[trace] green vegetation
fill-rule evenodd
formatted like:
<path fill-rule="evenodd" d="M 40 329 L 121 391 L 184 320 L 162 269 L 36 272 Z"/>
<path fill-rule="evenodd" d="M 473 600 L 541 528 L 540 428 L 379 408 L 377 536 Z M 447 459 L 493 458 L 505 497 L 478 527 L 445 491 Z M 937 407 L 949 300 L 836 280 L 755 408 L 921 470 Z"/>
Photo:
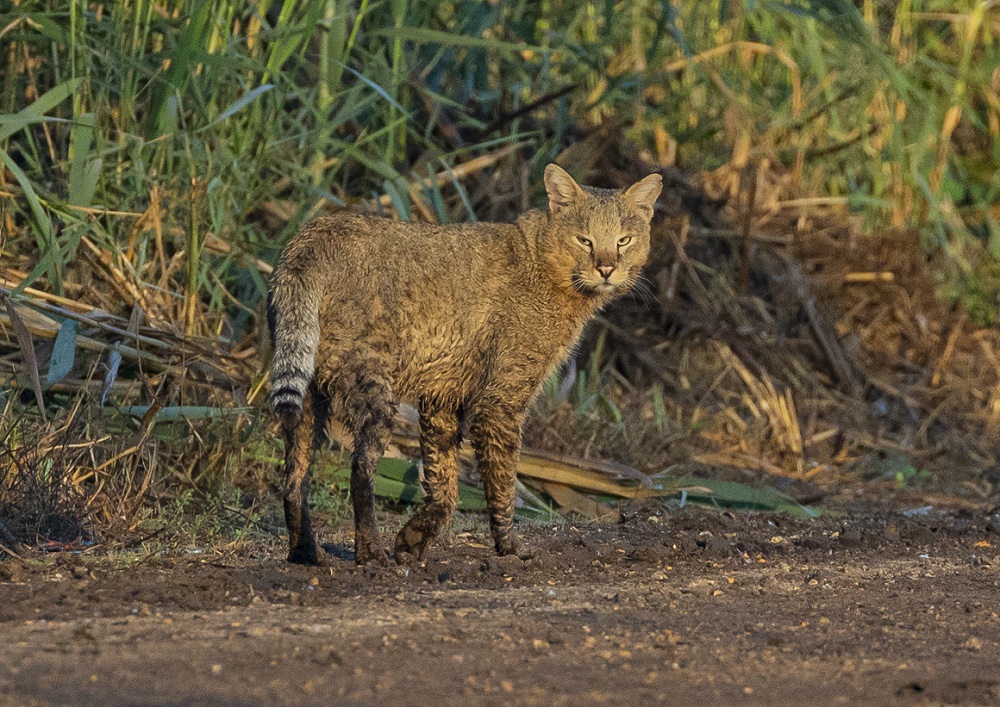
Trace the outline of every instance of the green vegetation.
<path fill-rule="evenodd" d="M 300 221 L 324 206 L 387 193 L 396 212 L 409 217 L 416 206 L 439 218 L 473 218 L 489 195 L 470 197 L 457 181 L 411 193 L 407 186 L 475 154 L 496 152 L 504 142 L 526 143 L 531 176 L 557 154 L 575 126 L 613 119 L 627 124 L 631 137 L 655 159 L 707 170 L 732 160 L 767 161 L 786 172 L 803 195 L 841 197 L 868 214 L 871 225 L 918 228 L 958 272 L 975 282 L 981 250 L 1000 254 L 994 204 L 1000 194 L 1000 102 L 995 74 L 1000 58 L 997 10 L 986 3 L 913 1 L 886 6 L 865 0 L 859 10 L 845 0 L 761 2 L 403 2 L 168 0 L 99 2 L 20 0 L 0 20 L 3 88 L 0 97 L 6 253 L 30 253 L 31 273 L 59 292 L 86 238 L 115 258 L 138 286 L 156 286 L 164 308 L 191 331 L 221 332 L 227 311 L 238 334 L 265 288 L 262 277 L 218 243 L 269 261 Z"/>

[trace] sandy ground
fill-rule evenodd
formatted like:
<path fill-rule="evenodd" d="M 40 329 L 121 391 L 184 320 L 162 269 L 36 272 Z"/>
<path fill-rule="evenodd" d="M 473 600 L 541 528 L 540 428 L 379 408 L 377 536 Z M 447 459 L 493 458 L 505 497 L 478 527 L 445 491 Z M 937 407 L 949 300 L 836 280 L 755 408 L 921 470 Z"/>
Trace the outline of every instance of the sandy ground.
<path fill-rule="evenodd" d="M 522 537 L 532 559 L 496 558 L 478 530 L 448 537 L 422 566 L 373 570 L 354 568 L 343 527 L 328 532 L 329 567 L 288 566 L 267 547 L 215 556 L 90 558 L 64 554 L 33 563 L 0 562 L 0 705 L 339 704 L 435 705 L 744 704 L 1000 704 L 1000 518 L 974 515 L 913 519 L 895 514 L 872 518 L 793 521 L 781 516 L 729 514 L 687 509 L 667 518 L 641 513 L 625 524 L 522 528 Z"/>

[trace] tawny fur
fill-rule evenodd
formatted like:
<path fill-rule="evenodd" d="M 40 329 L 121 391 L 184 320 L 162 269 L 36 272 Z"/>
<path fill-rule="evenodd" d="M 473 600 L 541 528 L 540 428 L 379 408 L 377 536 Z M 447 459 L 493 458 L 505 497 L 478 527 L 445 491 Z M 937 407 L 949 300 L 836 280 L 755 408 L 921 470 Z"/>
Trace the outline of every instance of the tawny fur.
<path fill-rule="evenodd" d="M 410 223 L 347 213 L 313 220 L 288 243 L 275 270 L 269 310 L 274 345 L 271 400 L 282 421 L 286 447 L 284 503 L 290 546 L 289 561 L 311 564 L 318 560 L 307 507 L 308 475 L 313 449 L 322 442 L 330 416 L 342 421 L 354 436 L 351 481 L 357 563 L 387 561 L 375 523 L 373 482 L 376 466 L 388 443 L 397 402 L 413 402 L 419 409 L 426 498 L 423 506 L 397 535 L 394 549 L 397 560 L 420 556 L 451 519 L 457 503 L 458 452 L 463 426 L 467 424 L 484 484 L 493 539 L 500 555 L 517 552 L 512 528 L 516 471 L 524 414 L 541 383 L 563 360 L 596 310 L 635 284 L 649 253 L 649 225 L 661 186 L 660 175 L 649 176 L 624 192 L 581 187 L 558 166 L 548 165 L 545 176 L 549 210 L 530 210 L 512 224 L 478 223 L 446 226 Z"/>

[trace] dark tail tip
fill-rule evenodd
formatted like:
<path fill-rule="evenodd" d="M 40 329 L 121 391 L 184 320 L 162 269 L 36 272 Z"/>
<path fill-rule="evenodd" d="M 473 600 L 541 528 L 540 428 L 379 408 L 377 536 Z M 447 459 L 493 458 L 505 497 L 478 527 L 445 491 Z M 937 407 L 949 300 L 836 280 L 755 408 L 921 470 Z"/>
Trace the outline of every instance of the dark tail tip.
<path fill-rule="evenodd" d="M 295 429 L 298 425 L 302 417 L 302 406 L 290 403 L 275 404 L 273 407 L 283 429 L 287 431 Z"/>
<path fill-rule="evenodd" d="M 302 410 L 302 406 L 301 402 L 276 402 L 273 406 L 275 413 L 282 417 L 289 416 L 296 416 L 300 414 Z"/>
<path fill-rule="evenodd" d="M 297 420 L 302 412 L 304 397 L 302 393 L 296 389 L 286 386 L 273 391 L 271 397 L 272 407 L 277 415 L 287 422 L 293 422 Z"/>

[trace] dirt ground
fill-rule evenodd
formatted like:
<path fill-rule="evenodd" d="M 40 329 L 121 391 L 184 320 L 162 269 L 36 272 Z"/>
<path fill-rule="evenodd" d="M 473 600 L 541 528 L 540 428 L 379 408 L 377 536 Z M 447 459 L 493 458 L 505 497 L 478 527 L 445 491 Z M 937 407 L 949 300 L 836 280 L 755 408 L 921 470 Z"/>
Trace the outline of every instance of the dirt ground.
<path fill-rule="evenodd" d="M 552 705 L 678 703 L 689 705 L 750 704 L 1000 704 L 1000 517 L 981 515 L 909 518 L 902 514 L 795 521 L 782 516 L 719 513 L 688 508 L 666 516 L 639 510 L 618 524 L 522 527 L 521 536 L 531 559 L 496 558 L 484 541 L 482 528 L 450 535 L 420 567 L 354 568 L 344 527 L 326 535 L 329 567 L 309 568 L 284 564 L 275 545 L 215 555 L 89 557 L 64 553 L 33 563 L 0 562 L 0 705 L 117 704 Z"/>

